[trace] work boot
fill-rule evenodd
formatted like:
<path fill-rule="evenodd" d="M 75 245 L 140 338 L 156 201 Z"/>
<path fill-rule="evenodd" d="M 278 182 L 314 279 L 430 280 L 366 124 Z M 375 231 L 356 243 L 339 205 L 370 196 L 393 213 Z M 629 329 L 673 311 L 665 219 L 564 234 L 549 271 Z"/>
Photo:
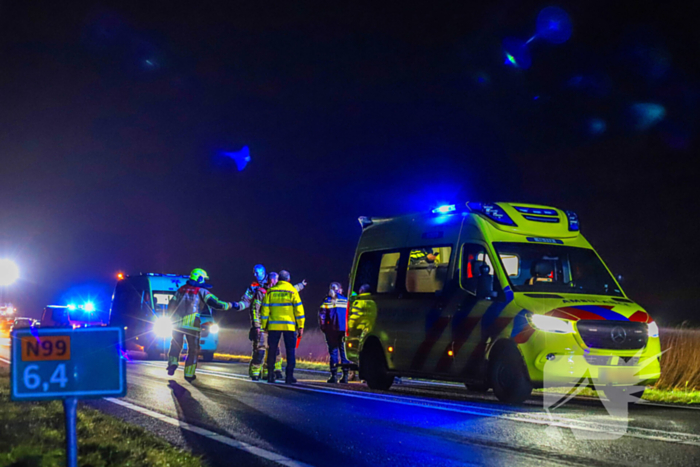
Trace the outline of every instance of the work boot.
<path fill-rule="evenodd" d="M 195 379 L 196 381 L 196 375 L 191 375 L 193 376 L 186 376 L 184 377 L 186 381 L 192 383 Z"/>
<path fill-rule="evenodd" d="M 280 380 L 284 379 L 284 376 L 281 370 L 275 370 L 274 373 L 274 377 L 276 380 Z"/>
<path fill-rule="evenodd" d="M 268 373 L 267 380 L 268 383 L 274 383 L 276 382 L 275 378 L 274 373 Z"/>
<path fill-rule="evenodd" d="M 252 381 L 259 381 L 260 379 L 260 375 L 253 375 L 251 378 Z"/>
<path fill-rule="evenodd" d="M 338 382 L 337 376 L 336 372 L 332 372 L 330 377 L 327 381 L 327 383 L 333 384 L 337 384 Z"/>
<path fill-rule="evenodd" d="M 344 384 L 348 384 L 349 374 L 349 370 L 344 370 L 341 378 L 340 383 Z"/>
<path fill-rule="evenodd" d="M 292 376 L 287 376 L 285 380 L 285 383 L 288 384 L 293 384 L 297 383 L 297 380 Z"/>
<path fill-rule="evenodd" d="M 173 376 L 175 373 L 178 367 L 178 365 L 169 365 L 167 368 L 168 375 Z"/>

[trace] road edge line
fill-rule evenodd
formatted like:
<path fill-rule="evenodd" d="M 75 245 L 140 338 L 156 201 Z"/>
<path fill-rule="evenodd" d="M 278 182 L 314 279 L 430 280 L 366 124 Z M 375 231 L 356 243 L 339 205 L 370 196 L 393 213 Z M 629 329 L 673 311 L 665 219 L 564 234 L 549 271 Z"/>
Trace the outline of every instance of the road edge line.
<path fill-rule="evenodd" d="M 119 399 L 111 398 L 104 398 L 103 400 L 107 401 L 169 424 L 232 447 L 273 462 L 290 467 L 312 467 L 308 464 L 294 460 L 283 455 L 257 447 L 252 445 L 191 424 L 187 422 L 168 416 L 134 404 Z"/>

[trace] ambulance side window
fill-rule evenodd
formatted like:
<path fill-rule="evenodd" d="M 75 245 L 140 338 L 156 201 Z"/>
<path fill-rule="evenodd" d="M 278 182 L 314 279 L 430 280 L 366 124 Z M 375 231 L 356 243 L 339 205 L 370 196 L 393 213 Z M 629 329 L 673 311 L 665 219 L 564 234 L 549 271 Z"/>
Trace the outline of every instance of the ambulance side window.
<path fill-rule="evenodd" d="M 452 247 L 450 246 L 442 246 L 438 247 L 433 247 L 415 248 L 411 250 L 406 275 L 406 291 L 410 293 L 434 293 L 442 290 L 446 282 Z"/>
<path fill-rule="evenodd" d="M 363 285 L 369 285 L 369 293 L 390 293 L 395 290 L 398 273 L 398 266 L 400 258 L 400 252 L 365 252 L 360 258 L 355 276 L 354 285 L 355 292 L 359 294 L 359 288 Z"/>
<path fill-rule="evenodd" d="M 462 250 L 461 281 L 461 287 L 471 293 L 476 294 L 477 282 L 479 274 L 479 269 L 481 265 L 486 264 L 489 268 L 489 274 L 494 275 L 494 268 L 484 246 L 476 244 L 470 244 L 468 243 L 463 245 Z M 493 286 L 496 287 L 496 282 Z"/>

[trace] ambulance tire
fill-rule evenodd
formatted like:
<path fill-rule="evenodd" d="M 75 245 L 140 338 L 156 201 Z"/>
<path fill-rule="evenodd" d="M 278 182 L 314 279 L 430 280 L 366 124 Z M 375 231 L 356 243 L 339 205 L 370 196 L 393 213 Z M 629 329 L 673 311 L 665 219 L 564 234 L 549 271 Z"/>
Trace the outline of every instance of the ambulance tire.
<path fill-rule="evenodd" d="M 214 359 L 214 352 L 202 352 L 202 361 L 205 362 L 212 362 Z"/>
<path fill-rule="evenodd" d="M 369 388 L 380 390 L 388 390 L 392 385 L 394 381 L 394 376 L 388 374 L 385 356 L 380 344 L 375 343 L 363 348 L 360 358 L 360 367 L 365 380 Z"/>
<path fill-rule="evenodd" d="M 496 396 L 500 401 L 513 404 L 519 404 L 523 402 L 531 395 L 533 387 L 530 381 L 526 366 L 520 353 L 515 344 L 510 341 L 504 341 L 503 344 L 499 345 L 492 351 L 489 368 L 489 375 L 494 392 Z"/>
<path fill-rule="evenodd" d="M 615 405 L 630 404 L 636 404 L 642 397 L 645 391 L 646 387 L 642 386 L 630 385 L 632 386 L 606 386 L 603 390 L 604 394 L 609 401 Z"/>

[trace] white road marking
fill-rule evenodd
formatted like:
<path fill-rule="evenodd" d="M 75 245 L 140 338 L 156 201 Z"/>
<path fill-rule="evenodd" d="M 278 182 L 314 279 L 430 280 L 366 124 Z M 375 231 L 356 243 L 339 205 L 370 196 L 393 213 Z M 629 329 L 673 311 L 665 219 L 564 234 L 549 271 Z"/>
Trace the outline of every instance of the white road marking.
<path fill-rule="evenodd" d="M 700 446 L 700 436 L 691 433 L 675 432 L 639 427 L 634 427 L 598 422 L 583 421 L 549 414 L 544 412 L 534 413 L 515 412 L 496 408 L 489 408 L 461 403 L 442 401 L 433 401 L 407 396 L 372 394 L 338 388 L 330 389 L 323 389 L 301 383 L 290 387 L 282 384 L 276 384 L 272 386 L 292 388 L 307 391 L 375 401 L 386 402 L 423 408 L 462 413 L 471 415 L 502 419 L 510 421 L 557 427 L 592 432 L 602 433 L 695 446 Z M 198 369 L 198 373 L 257 384 L 270 384 L 262 381 L 252 381 L 247 376 L 208 370 Z M 144 361 L 141 365 L 154 366 L 162 366 Z M 622 427 L 625 431 L 621 432 Z"/>
<path fill-rule="evenodd" d="M 272 461 L 281 465 L 292 467 L 311 467 L 310 465 L 292 459 L 277 453 L 257 447 L 191 424 L 122 400 L 113 398 L 105 398 L 105 400 L 169 424 L 219 442 L 240 450 L 247 452 L 261 458 Z"/>

